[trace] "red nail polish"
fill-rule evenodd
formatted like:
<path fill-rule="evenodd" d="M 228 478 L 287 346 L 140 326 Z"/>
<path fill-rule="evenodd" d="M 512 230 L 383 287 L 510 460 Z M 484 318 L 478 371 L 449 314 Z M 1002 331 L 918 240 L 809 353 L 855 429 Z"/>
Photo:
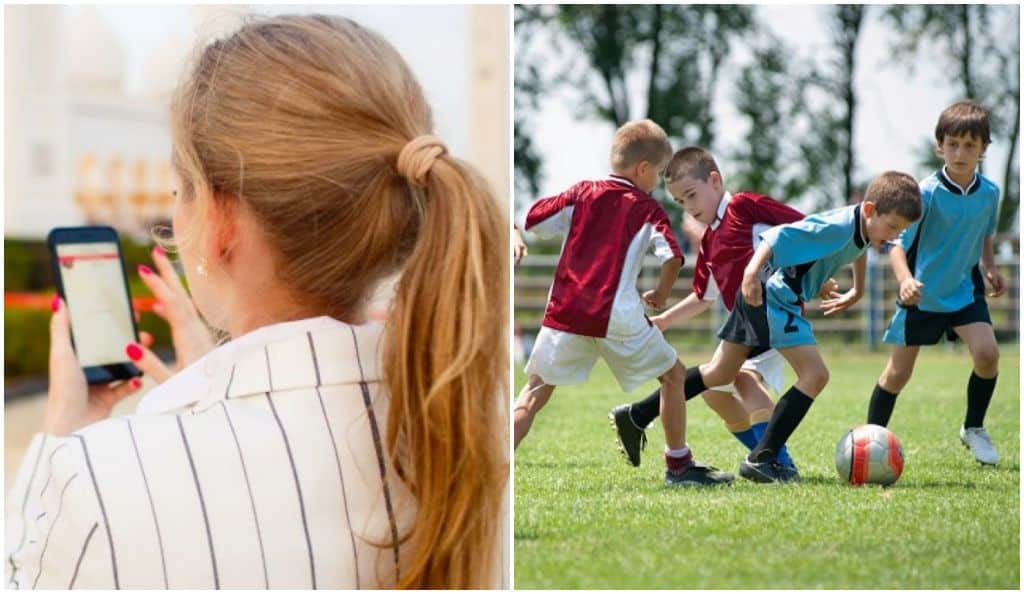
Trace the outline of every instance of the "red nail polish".
<path fill-rule="evenodd" d="M 133 361 L 138 361 L 143 357 L 143 352 L 141 346 L 136 343 L 129 343 L 126 348 L 126 353 L 129 358 Z"/>
<path fill-rule="evenodd" d="M 166 252 L 162 246 L 158 244 L 154 246 L 153 250 L 154 254 L 160 255 L 161 256 L 166 257 Z"/>
<path fill-rule="evenodd" d="M 141 380 L 138 378 L 132 378 L 130 381 L 131 386 L 136 389 L 140 388 L 142 384 Z"/>
<path fill-rule="evenodd" d="M 148 275 L 152 274 L 152 269 L 150 269 L 147 265 L 141 264 L 139 265 L 138 266 L 138 272 L 142 275 Z"/>
<path fill-rule="evenodd" d="M 52 312 L 57 312 L 60 308 L 60 299 L 59 295 L 55 295 L 52 300 L 51 302 L 51 306 Z"/>

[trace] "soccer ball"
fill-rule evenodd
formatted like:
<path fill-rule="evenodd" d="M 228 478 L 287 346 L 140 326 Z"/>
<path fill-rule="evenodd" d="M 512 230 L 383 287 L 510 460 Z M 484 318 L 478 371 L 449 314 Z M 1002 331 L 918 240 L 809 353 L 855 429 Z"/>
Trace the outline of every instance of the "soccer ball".
<path fill-rule="evenodd" d="M 891 485 L 900 477 L 904 464 L 904 459 L 901 445 L 896 435 L 883 426 L 867 424 L 855 427 L 847 432 L 839 441 L 836 448 L 835 461 L 837 472 L 842 479 L 853 485 L 873 484 Z"/>

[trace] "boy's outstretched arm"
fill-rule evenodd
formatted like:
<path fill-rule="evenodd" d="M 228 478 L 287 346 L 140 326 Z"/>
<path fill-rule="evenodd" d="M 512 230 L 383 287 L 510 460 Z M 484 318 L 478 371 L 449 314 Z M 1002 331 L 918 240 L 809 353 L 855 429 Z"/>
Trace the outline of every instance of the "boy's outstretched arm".
<path fill-rule="evenodd" d="M 858 301 L 863 296 L 864 290 L 867 255 L 865 252 L 853 262 L 853 287 L 848 291 L 841 294 L 836 293 L 834 297 L 823 300 L 820 305 L 824 315 L 828 316 L 846 310 Z"/>
<path fill-rule="evenodd" d="M 668 327 L 698 315 L 708 310 L 713 302 L 713 300 L 705 300 L 700 298 L 696 292 L 691 292 L 686 298 L 659 315 L 650 318 L 651 322 L 655 324 L 660 330 L 664 330 Z"/>
<path fill-rule="evenodd" d="M 906 252 L 902 246 L 898 245 L 891 245 L 889 252 L 890 261 L 899 286 L 899 296 L 900 302 L 904 305 L 915 305 L 919 303 L 921 298 L 921 291 L 924 285 L 915 279 L 907 264 Z"/>
<path fill-rule="evenodd" d="M 659 283 L 656 289 L 647 291 L 643 294 L 643 298 L 646 303 L 653 308 L 658 309 L 664 308 L 671 291 L 672 287 L 676 280 L 683 261 L 681 257 L 675 257 L 665 261 L 662 265 Z"/>
<path fill-rule="evenodd" d="M 763 298 L 762 292 L 762 288 L 759 276 L 760 271 L 764 268 L 771 259 L 772 255 L 772 249 L 767 241 L 762 241 L 745 268 L 741 287 L 741 291 L 744 299 L 747 304 L 755 307 L 760 306 Z"/>
<path fill-rule="evenodd" d="M 984 240 L 982 255 L 982 264 L 985 270 L 985 276 L 991 285 L 992 291 L 988 293 L 988 297 L 994 298 L 1003 295 L 1006 289 L 1005 282 L 997 267 L 995 260 L 993 244 L 993 236 L 989 235 Z"/>

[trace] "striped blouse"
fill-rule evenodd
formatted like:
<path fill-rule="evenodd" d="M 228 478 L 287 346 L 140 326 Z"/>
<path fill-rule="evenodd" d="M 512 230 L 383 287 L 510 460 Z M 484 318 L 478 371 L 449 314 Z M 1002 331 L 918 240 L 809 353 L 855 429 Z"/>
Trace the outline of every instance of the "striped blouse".
<path fill-rule="evenodd" d="M 62 438 L 39 434 L 32 441 L 7 500 L 7 586 L 21 588 L 241 588 L 340 589 L 394 586 L 405 549 L 398 542 L 415 517 L 415 502 L 388 463 L 382 433 L 387 422 L 388 398 L 379 388 L 379 347 L 382 325 L 376 322 L 354 327 L 325 317 L 277 325 L 277 331 L 250 335 L 219 348 L 151 392 L 137 414 L 96 423 Z"/>

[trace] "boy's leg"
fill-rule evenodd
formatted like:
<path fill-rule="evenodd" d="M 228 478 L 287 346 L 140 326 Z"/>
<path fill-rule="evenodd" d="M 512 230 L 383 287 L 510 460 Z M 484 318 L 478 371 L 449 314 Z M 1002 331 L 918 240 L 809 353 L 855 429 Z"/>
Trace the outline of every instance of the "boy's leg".
<path fill-rule="evenodd" d="M 814 400 L 828 383 L 828 371 L 821 357 L 816 345 L 802 345 L 778 350 L 797 373 L 797 382 L 778 401 L 763 437 L 757 446 L 741 464 L 740 471 L 741 476 L 759 482 L 785 482 L 796 479 L 796 471 L 781 466 L 777 461 L 777 451 L 784 445 L 803 419 Z"/>
<path fill-rule="evenodd" d="M 734 384 L 742 402 L 748 420 L 749 432 L 753 442 L 747 449 L 753 450 L 764 434 L 774 408 L 774 404 L 769 395 L 769 391 L 762 381 L 761 375 L 752 369 L 744 368 L 738 374 Z M 781 465 L 796 468 L 789 454 L 787 447 L 783 445 L 777 453 L 777 459 Z"/>
<path fill-rule="evenodd" d="M 873 390 L 870 401 L 867 419 L 867 423 L 886 427 L 890 420 L 898 394 L 902 391 L 911 378 L 914 367 L 920 348 L 919 346 L 911 346 L 895 345 L 886 366 Z"/>
<path fill-rule="evenodd" d="M 962 441 L 972 452 L 977 460 L 984 464 L 996 464 L 1000 459 L 983 425 L 985 416 L 997 381 L 999 352 L 993 329 L 990 324 L 981 321 L 953 328 L 959 337 L 967 344 L 973 360 L 973 369 L 968 382 L 967 395 L 967 410 L 964 423 L 960 433 Z"/>
<path fill-rule="evenodd" d="M 666 444 L 665 459 L 667 469 L 665 479 L 666 484 L 672 486 L 711 486 L 731 483 L 734 479 L 733 475 L 721 472 L 695 461 L 685 438 L 686 422 L 686 402 L 683 396 L 683 384 L 686 370 L 678 360 L 671 369 L 660 377 L 662 398 L 660 415 L 665 435 Z"/>
<path fill-rule="evenodd" d="M 661 390 L 659 389 L 640 401 L 626 405 L 620 405 L 614 408 L 609 415 L 615 427 L 619 443 L 633 466 L 640 466 L 640 452 L 645 439 L 644 430 L 660 414 L 661 404 Z M 751 347 L 722 340 L 711 362 L 707 365 L 713 378 L 730 377 L 729 381 L 711 384 L 713 386 L 728 384 L 735 377 L 750 351 Z M 700 370 L 694 367 L 686 370 L 683 388 L 687 401 L 707 390 L 708 386 L 704 384 L 703 371 L 704 365 Z"/>
<path fill-rule="evenodd" d="M 544 383 L 538 375 L 531 375 L 517 398 L 514 408 L 514 448 L 516 448 L 529 431 L 536 414 L 549 400 L 555 387 Z"/>
<path fill-rule="evenodd" d="M 704 392 L 702 396 L 707 405 L 721 418 L 728 431 L 742 444 L 749 450 L 756 445 L 757 439 L 751 427 L 750 416 L 743 402 L 736 397 L 732 392 L 711 389 Z M 743 373 L 741 372 L 737 377 L 737 382 Z"/>

